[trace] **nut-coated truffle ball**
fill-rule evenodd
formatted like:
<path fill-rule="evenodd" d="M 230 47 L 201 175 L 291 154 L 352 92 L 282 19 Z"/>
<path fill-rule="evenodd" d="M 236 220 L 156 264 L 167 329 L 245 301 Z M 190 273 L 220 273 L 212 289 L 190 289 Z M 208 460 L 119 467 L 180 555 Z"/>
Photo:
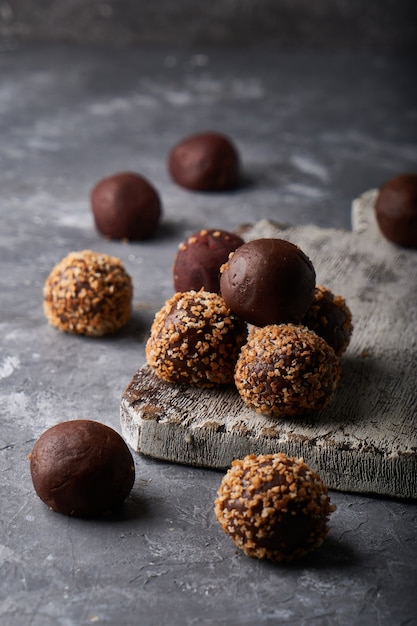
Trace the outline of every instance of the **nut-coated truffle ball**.
<path fill-rule="evenodd" d="M 232 384 L 235 365 L 240 349 L 247 337 L 247 325 L 229 310 L 220 295 L 201 290 L 178 293 L 168 300 L 155 317 L 146 346 L 146 355 L 148 363 L 159 377 L 167 382 L 209 387 L 219 384 Z"/>
<path fill-rule="evenodd" d="M 162 211 L 160 198 L 158 193 L 151 183 L 141 175 L 130 172 L 121 172 L 100 180 L 91 191 L 91 208 L 97 230 L 104 236 L 111 239 L 144 240 L 150 238 L 154 233 L 159 223 Z"/>
<path fill-rule="evenodd" d="M 177 292 L 203 289 L 207 291 L 220 293 L 220 267 L 227 261 L 229 254 L 245 242 L 237 235 L 220 229 L 205 229 L 190 236 L 179 247 L 173 265 L 173 277 L 174 287 Z"/>
<path fill-rule="evenodd" d="M 131 317 L 132 281 L 119 258 L 105 254 L 85 250 L 70 253 L 57 264 L 46 279 L 43 291 L 44 298 L 43 307 L 48 322 L 61 331 L 88 336 L 100 336 L 112 333 L 124 326 Z"/>
<path fill-rule="evenodd" d="M 229 535 L 236 546 L 244 551 L 247 556 L 279 562 L 290 561 L 304 556 L 321 545 L 328 533 L 328 520 L 335 507 L 330 504 L 327 487 L 317 473 L 308 467 L 303 460 L 289 457 L 282 453 L 265 455 L 248 455 L 242 460 L 235 460 L 223 479 L 215 501 L 215 516 L 225 533 Z"/>
<path fill-rule="evenodd" d="M 179 185 L 190 190 L 201 191 L 218 191 L 234 189 L 239 185 L 239 158 L 238 151 L 229 137 L 217 132 L 203 132 L 186 137 L 177 143 L 169 153 L 168 162 L 168 169 L 173 180 Z"/>
<path fill-rule="evenodd" d="M 392 242 L 398 245 L 409 248 L 417 248 L 417 174 L 412 173 L 400 175 L 389 180 L 382 185 L 377 196 L 374 209 L 379 228 L 385 237 Z"/>
<path fill-rule="evenodd" d="M 316 277 L 314 268 L 310 260 L 299 247 L 286 240 L 269 238 L 263 238 L 248 242 L 238 248 L 230 257 L 229 261 L 223 266 L 220 281 L 221 294 L 229 308 L 249 323 L 259 327 L 271 324 L 277 324 L 290 322 L 299 323 L 305 314 L 313 298 Z"/>
<path fill-rule="evenodd" d="M 113 429 L 101 423 L 90 420 L 75 420 L 60 423 L 46 430 L 36 442 L 29 457 L 31 476 L 35 490 L 40 499 L 54 511 L 68 515 L 80 517 L 94 517 L 111 513 L 120 507 L 132 489 L 135 477 L 135 469 L 132 454 L 121 436 Z"/>
<path fill-rule="evenodd" d="M 334 295 L 330 289 L 320 285 L 316 286 L 312 302 L 301 323 L 314 331 L 324 339 L 334 350 L 337 356 L 342 355 L 346 350 L 349 344 L 353 329 L 352 314 L 343 297 L 339 295 Z"/>
<path fill-rule="evenodd" d="M 281 324 L 252 329 L 247 343 L 243 346 L 236 364 L 235 381 L 237 389 L 245 404 L 256 411 L 272 417 L 300 416 L 323 409 L 331 400 L 339 382 L 341 370 L 338 358 L 327 342 L 306 327 L 289 324 Z"/>

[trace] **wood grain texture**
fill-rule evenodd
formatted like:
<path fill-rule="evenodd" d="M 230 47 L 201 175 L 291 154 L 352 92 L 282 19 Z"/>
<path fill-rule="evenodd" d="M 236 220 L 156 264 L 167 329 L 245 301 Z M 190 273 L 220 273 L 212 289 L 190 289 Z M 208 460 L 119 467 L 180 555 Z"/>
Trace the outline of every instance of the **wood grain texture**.
<path fill-rule="evenodd" d="M 318 471 L 331 489 L 408 498 L 417 498 L 417 354 L 416 347 L 417 309 L 416 252 L 395 247 L 380 235 L 373 217 L 374 191 L 369 191 L 353 203 L 352 214 L 353 232 L 326 230 L 314 226 L 284 227 L 265 221 L 241 229 L 245 240 L 266 236 L 285 238 L 301 246 L 316 268 L 317 282 L 344 296 L 353 314 L 354 330 L 350 346 L 341 359 L 343 375 L 334 399 L 328 408 L 307 418 L 275 419 L 260 415 L 245 406 L 234 388 L 207 390 L 173 385 L 160 381 L 146 365 L 135 373 L 121 398 L 121 424 L 124 437 L 134 450 L 156 458 L 193 465 L 225 469 L 232 460 L 251 453 L 283 451 L 294 456 L 302 456 L 309 465 Z"/>

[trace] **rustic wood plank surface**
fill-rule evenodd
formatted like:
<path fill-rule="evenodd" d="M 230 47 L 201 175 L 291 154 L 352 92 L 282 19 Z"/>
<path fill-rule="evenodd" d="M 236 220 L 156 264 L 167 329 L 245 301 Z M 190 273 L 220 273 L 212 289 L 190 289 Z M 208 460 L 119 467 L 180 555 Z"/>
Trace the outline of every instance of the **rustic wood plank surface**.
<path fill-rule="evenodd" d="M 308 418 L 279 420 L 260 415 L 245 407 L 234 388 L 207 390 L 173 385 L 160 381 L 146 365 L 134 374 L 121 399 L 121 424 L 123 435 L 134 450 L 156 458 L 193 465 L 223 469 L 229 466 L 232 460 L 248 453 L 283 451 L 294 456 L 301 456 L 319 472 L 330 488 L 342 490 L 408 498 L 417 498 L 417 353 L 416 349 L 417 309 L 416 252 L 395 247 L 380 235 L 373 216 L 373 204 L 376 192 L 371 190 L 353 202 L 352 210 L 352 232 L 319 228 L 314 226 L 284 227 L 264 221 L 241 229 L 245 240 L 266 236 L 285 238 L 301 246 L 316 268 L 317 282 L 344 296 L 353 314 L 354 330 L 350 346 L 341 359 L 343 376 L 332 404 L 325 410 Z"/>

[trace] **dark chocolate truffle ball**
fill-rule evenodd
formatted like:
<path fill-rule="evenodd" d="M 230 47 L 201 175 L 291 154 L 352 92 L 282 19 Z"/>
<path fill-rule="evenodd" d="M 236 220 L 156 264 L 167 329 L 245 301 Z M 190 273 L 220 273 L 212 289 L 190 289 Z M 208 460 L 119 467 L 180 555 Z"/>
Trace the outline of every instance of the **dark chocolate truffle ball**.
<path fill-rule="evenodd" d="M 323 409 L 331 401 L 339 381 L 341 371 L 339 361 L 332 348 L 314 332 L 305 327 L 291 324 L 281 324 L 252 329 L 247 343 L 243 346 L 236 364 L 235 381 L 237 389 L 245 404 L 256 411 L 273 417 L 300 416 Z"/>
<path fill-rule="evenodd" d="M 249 323 L 260 326 L 290 322 L 298 323 L 304 316 L 312 300 L 315 286 L 315 270 L 310 260 L 299 247 L 285 240 L 264 238 L 251 241 L 238 248 L 223 267 L 220 281 L 221 293 L 229 308 Z"/>
<path fill-rule="evenodd" d="M 381 231 L 386 238 L 392 242 L 401 246 L 411 248 L 417 248 L 417 174 L 403 174 L 391 179 L 382 185 L 377 196 L 375 207 L 375 215 Z"/>
<path fill-rule="evenodd" d="M 159 195 L 149 181 L 139 174 L 128 172 L 122 172 L 103 179 L 96 184 L 91 193 L 91 206 L 96 226 L 99 232 L 106 237 L 113 239 L 142 240 L 147 239 L 153 235 L 159 223 L 162 211 Z"/>
<path fill-rule="evenodd" d="M 236 546 L 244 551 L 248 556 L 260 559 L 268 559 L 274 562 L 283 562 L 302 557 L 322 544 L 329 530 L 327 522 L 331 513 L 335 510 L 335 506 L 331 506 L 327 488 L 318 474 L 308 467 L 303 460 L 289 457 L 282 453 L 265 455 L 248 455 L 242 460 L 235 460 L 223 479 L 215 501 L 215 516 L 225 533 L 229 535 Z"/>
<path fill-rule="evenodd" d="M 102 336 L 115 332 L 126 324 L 131 315 L 132 281 L 119 258 L 86 250 L 70 253 L 55 265 L 45 282 L 43 293 L 44 299 L 43 306 L 45 315 L 49 323 L 63 332 L 89 336 Z"/>
<path fill-rule="evenodd" d="M 213 132 L 205 132 L 186 137 L 174 146 L 168 156 L 168 167 L 171 177 L 177 184 L 190 190 L 203 191 L 219 191 L 233 189 L 238 186 L 239 178 L 239 158 L 237 150 L 230 139 L 221 133 Z"/>
<path fill-rule="evenodd" d="M 227 261 L 229 254 L 245 242 L 237 235 L 223 230 L 213 229 L 205 229 L 190 236 L 187 240 L 180 244 L 173 266 L 173 273 L 174 287 L 177 292 L 203 289 L 207 291 L 220 293 L 220 267 Z"/>
<path fill-rule="evenodd" d="M 30 470 L 35 491 L 42 501 L 55 511 L 63 514 L 81 517 L 90 517 L 108 514 L 120 507 L 130 492 L 135 478 L 135 471 L 133 457 L 122 437 L 113 429 L 101 423 L 89 420 L 75 420 L 60 423 L 46 430 L 36 442 L 30 455 Z"/>
<path fill-rule="evenodd" d="M 217 384 L 233 384 L 234 368 L 240 349 L 247 337 L 247 325 L 229 310 L 220 295 L 201 290 L 178 293 L 168 300 L 155 317 L 146 347 L 147 362 L 161 379 L 173 383 L 210 387 Z"/>
<path fill-rule="evenodd" d="M 347 305 L 345 300 L 342 296 L 333 294 L 331 290 L 323 286 L 316 286 L 312 302 L 303 319 L 302 323 L 324 339 L 334 349 L 335 353 L 339 356 L 344 353 L 349 344 L 353 328 L 351 311 Z"/>

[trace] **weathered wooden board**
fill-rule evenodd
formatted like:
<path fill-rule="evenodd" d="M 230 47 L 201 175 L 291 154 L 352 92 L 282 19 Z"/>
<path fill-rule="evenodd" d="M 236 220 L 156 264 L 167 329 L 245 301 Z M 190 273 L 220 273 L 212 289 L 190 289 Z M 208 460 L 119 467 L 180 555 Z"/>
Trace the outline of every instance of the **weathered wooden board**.
<path fill-rule="evenodd" d="M 281 451 L 304 458 L 333 489 L 410 498 L 417 498 L 417 252 L 397 248 L 381 237 L 374 223 L 372 210 L 375 192 L 370 191 L 354 202 L 352 209 L 353 232 L 326 230 L 312 226 L 284 228 L 267 222 L 260 222 L 243 230 L 245 240 L 266 236 L 283 237 L 298 244 L 312 258 L 317 274 L 317 281 L 345 297 L 352 311 L 355 326 L 350 346 L 342 358 L 343 374 L 341 384 L 330 407 L 316 415 L 301 419 L 273 419 L 260 415 L 245 407 L 234 388 L 206 390 L 167 384 L 161 381 L 145 366 L 136 373 L 123 394 L 121 402 L 121 424 L 124 437 L 134 450 L 153 457 L 188 464 L 216 468 L 227 468 L 233 459 L 247 454 Z"/>

